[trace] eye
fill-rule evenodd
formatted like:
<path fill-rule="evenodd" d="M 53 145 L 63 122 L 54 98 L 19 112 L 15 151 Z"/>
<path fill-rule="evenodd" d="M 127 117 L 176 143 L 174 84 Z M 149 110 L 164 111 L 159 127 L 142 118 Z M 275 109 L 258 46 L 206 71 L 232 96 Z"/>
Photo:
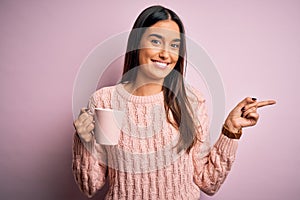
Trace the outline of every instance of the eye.
<path fill-rule="evenodd" d="M 156 46 L 161 44 L 161 42 L 159 40 L 153 39 L 152 38 L 151 43 L 154 44 Z"/>
<path fill-rule="evenodd" d="M 180 45 L 176 43 L 173 43 L 172 42 L 171 47 L 177 49 L 181 46 Z"/>

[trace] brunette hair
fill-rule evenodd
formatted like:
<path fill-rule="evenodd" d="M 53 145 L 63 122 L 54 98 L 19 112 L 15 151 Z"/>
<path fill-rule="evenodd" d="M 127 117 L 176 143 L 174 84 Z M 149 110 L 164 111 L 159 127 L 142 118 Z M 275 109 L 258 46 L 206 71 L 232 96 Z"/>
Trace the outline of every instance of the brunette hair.
<path fill-rule="evenodd" d="M 193 120 L 191 106 L 188 100 L 183 79 L 184 69 L 186 62 L 185 58 L 186 54 L 186 47 L 185 32 L 183 24 L 179 17 L 172 11 L 161 6 L 151 6 L 142 11 L 136 20 L 130 33 L 128 40 L 124 63 L 123 74 L 121 81 L 122 83 L 135 81 L 137 71 L 135 70 L 139 64 L 139 44 L 146 28 L 149 27 L 162 20 L 172 20 L 179 26 L 181 38 L 178 60 L 173 70 L 165 77 L 163 86 L 164 102 L 165 112 L 167 117 L 167 121 L 173 125 L 180 133 L 179 140 L 177 144 L 177 151 L 179 152 L 184 149 L 188 154 L 196 140 L 196 128 Z M 169 111 L 172 113 L 173 120 L 170 119 Z M 132 73 L 126 73 L 130 71 Z"/>

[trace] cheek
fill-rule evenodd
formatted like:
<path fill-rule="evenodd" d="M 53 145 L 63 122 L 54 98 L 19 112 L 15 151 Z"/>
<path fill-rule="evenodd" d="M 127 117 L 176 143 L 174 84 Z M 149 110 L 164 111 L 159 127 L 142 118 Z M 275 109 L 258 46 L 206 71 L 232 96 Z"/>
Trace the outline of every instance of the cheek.
<path fill-rule="evenodd" d="M 146 56 L 144 50 L 140 49 L 139 52 L 139 65 L 141 65 L 145 63 L 145 58 Z"/>
<path fill-rule="evenodd" d="M 149 61 L 155 54 L 157 54 L 158 51 L 152 48 L 143 48 L 145 49 L 140 49 L 139 54 L 139 60 L 140 64 L 146 64 L 148 60 Z"/>
<path fill-rule="evenodd" d="M 170 50 L 169 53 L 170 57 L 173 62 L 177 62 L 179 58 L 179 50 Z"/>
<path fill-rule="evenodd" d="M 172 61 L 176 64 L 179 58 L 179 54 L 173 53 L 172 52 L 171 57 Z"/>

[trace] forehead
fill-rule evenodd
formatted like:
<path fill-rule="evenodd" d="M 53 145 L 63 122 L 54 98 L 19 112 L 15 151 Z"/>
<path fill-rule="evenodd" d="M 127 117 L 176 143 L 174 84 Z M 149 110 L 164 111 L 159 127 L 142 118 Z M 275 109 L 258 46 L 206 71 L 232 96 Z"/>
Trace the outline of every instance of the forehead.
<path fill-rule="evenodd" d="M 145 31 L 145 35 L 147 35 L 155 33 L 160 35 L 166 38 L 174 39 L 175 38 L 180 38 L 180 31 L 179 27 L 176 22 L 175 22 L 171 20 L 163 20 L 161 21 L 160 21 L 151 26 Z"/>

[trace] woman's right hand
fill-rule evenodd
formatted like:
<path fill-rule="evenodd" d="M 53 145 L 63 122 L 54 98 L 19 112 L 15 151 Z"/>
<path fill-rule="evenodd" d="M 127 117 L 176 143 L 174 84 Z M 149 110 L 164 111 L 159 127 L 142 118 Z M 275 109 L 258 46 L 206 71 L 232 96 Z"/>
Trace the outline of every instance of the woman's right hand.
<path fill-rule="evenodd" d="M 86 142 L 90 142 L 92 140 L 93 136 L 91 132 L 93 131 L 95 126 L 94 123 L 95 123 L 94 120 L 93 115 L 89 113 L 88 112 L 86 108 L 82 108 L 81 111 L 80 115 L 79 115 L 77 120 L 73 121 L 75 122 L 73 123 L 77 133 L 81 139 L 82 139 Z"/>

